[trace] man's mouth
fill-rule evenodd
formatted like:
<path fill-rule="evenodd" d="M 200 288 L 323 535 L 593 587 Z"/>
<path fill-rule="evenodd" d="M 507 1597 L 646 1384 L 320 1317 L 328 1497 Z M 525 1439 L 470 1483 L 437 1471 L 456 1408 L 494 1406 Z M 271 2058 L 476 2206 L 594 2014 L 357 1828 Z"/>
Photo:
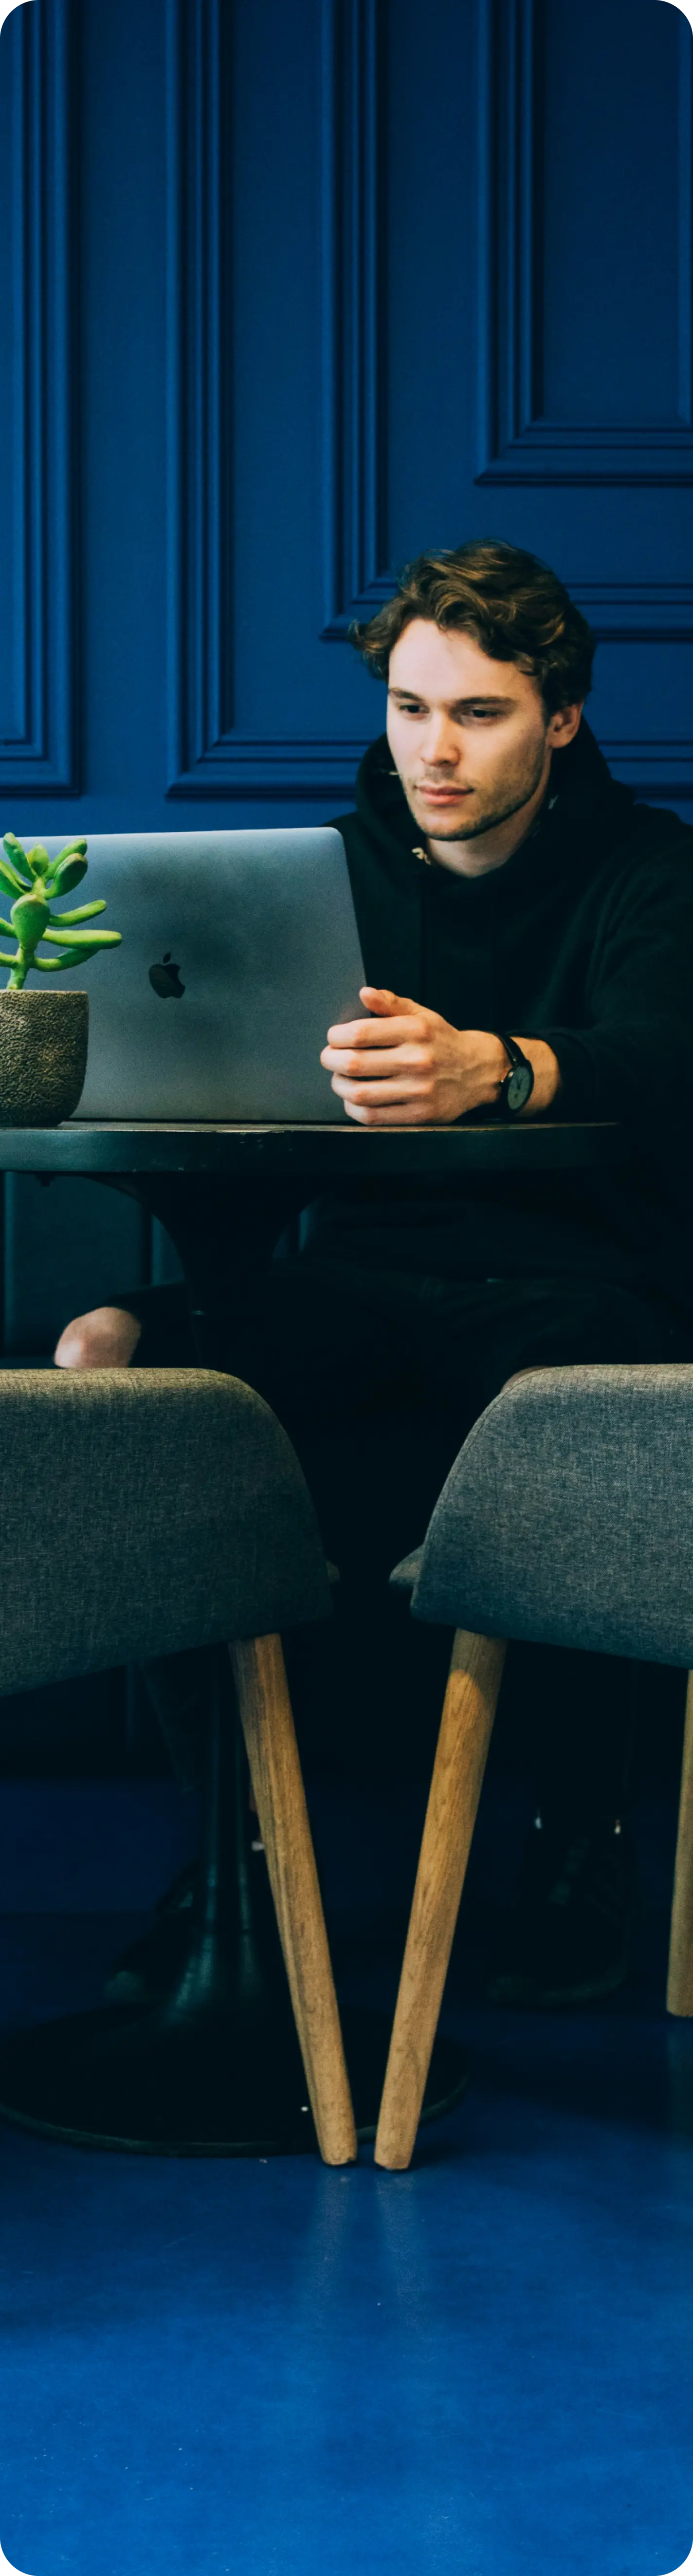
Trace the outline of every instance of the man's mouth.
<path fill-rule="evenodd" d="M 415 791 L 421 794 L 428 802 L 447 803 L 458 802 L 464 797 L 474 792 L 471 788 L 453 787 L 442 788 L 419 783 Z"/>

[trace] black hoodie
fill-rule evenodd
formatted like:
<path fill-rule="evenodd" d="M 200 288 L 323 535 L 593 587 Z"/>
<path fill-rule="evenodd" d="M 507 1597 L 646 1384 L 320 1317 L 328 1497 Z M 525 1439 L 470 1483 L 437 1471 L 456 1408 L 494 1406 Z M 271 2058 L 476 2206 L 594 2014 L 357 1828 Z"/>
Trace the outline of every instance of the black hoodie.
<path fill-rule="evenodd" d="M 418 831 L 383 736 L 369 748 L 358 772 L 355 813 L 340 818 L 368 981 L 428 1004 L 454 1025 L 544 1038 L 558 1057 L 563 1085 L 550 1119 L 618 1119 L 633 1138 L 627 1162 L 611 1174 L 479 1179 L 444 1191 L 382 1193 L 378 1219 L 392 1244 L 392 1265 L 450 1277 L 585 1275 L 632 1285 L 691 1310 L 690 1137 L 693 1090 L 693 831 L 672 814 L 634 803 L 632 791 L 614 780 L 584 719 L 571 745 L 554 755 L 547 797 L 532 832 L 502 867 L 474 880 L 421 861 Z M 365 1222 L 362 1199 L 348 1226 Z"/>

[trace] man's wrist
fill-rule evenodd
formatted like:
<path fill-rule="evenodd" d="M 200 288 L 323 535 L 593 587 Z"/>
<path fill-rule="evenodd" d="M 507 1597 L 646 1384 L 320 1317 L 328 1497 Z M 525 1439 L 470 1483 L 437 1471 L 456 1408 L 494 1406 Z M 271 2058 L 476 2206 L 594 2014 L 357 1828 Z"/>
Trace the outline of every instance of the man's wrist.
<path fill-rule="evenodd" d="M 509 1071 L 509 1059 L 502 1039 L 494 1033 L 487 1033 L 483 1063 L 479 1073 L 484 1087 L 479 1090 L 479 1106 L 497 1103 L 502 1085 Z"/>
<path fill-rule="evenodd" d="M 498 1104 L 502 1085 L 510 1071 L 510 1061 L 502 1039 L 496 1032 L 459 1032 L 461 1043 L 461 1069 L 464 1077 L 465 1101 L 461 1116 L 473 1114 L 476 1109 Z M 527 1118 L 549 1108 L 561 1089 L 560 1067 L 552 1049 L 541 1039 L 526 1039 L 519 1033 L 515 1041 L 531 1064 L 534 1075 L 534 1085 L 529 1101 L 519 1115 Z"/>
<path fill-rule="evenodd" d="M 530 1117 L 550 1108 L 561 1090 L 561 1076 L 559 1063 L 553 1051 L 545 1041 L 526 1038 L 518 1034 L 516 1041 L 531 1064 L 534 1075 L 534 1086 L 529 1100 L 520 1115 Z"/>

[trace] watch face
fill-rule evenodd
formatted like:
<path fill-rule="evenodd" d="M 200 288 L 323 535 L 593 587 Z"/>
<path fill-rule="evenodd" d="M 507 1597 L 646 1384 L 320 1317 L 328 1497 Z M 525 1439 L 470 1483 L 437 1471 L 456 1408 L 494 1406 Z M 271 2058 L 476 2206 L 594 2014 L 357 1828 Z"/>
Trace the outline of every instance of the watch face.
<path fill-rule="evenodd" d="M 524 1107 L 533 1090 L 533 1070 L 527 1063 L 513 1067 L 507 1082 L 506 1095 L 507 1109 L 515 1115 Z"/>

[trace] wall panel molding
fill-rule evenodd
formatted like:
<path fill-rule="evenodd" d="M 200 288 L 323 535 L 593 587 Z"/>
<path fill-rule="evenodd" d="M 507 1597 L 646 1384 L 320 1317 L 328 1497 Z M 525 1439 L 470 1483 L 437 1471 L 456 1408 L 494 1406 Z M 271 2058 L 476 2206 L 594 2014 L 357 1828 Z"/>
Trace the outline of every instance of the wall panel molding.
<path fill-rule="evenodd" d="M 693 583 L 625 583 L 609 585 L 571 580 L 565 576 L 565 585 L 576 605 L 582 610 L 598 640 L 642 642 L 693 641 Z"/>
<path fill-rule="evenodd" d="M 12 61 L 12 162 L 4 181 L 14 192 L 12 372 L 4 397 L 13 407 L 13 566 L 15 603 L 13 713 L 7 732 L 0 732 L 0 778 L 5 791 L 16 795 L 73 792 L 77 784 L 75 730 L 74 458 L 72 405 L 75 254 L 70 211 L 74 169 L 70 151 L 72 0 L 35 0 L 12 15 L 3 37 Z"/>
<path fill-rule="evenodd" d="M 687 21 L 679 15 L 678 369 L 679 417 L 661 428 L 569 425 L 542 417 L 541 359 L 542 229 L 538 202 L 536 136 L 541 113 L 542 41 L 546 0 L 477 0 L 479 41 L 479 180 L 478 465 L 476 483 L 510 485 L 687 485 L 693 482 L 693 62 Z"/>
<path fill-rule="evenodd" d="M 683 800 L 693 800 L 693 741 L 689 738 L 670 742 L 660 739 L 650 742 L 642 738 L 621 740 L 599 736 L 599 745 L 609 765 L 620 780 L 631 786 L 641 801 L 670 802 L 676 804 Z"/>
<path fill-rule="evenodd" d="M 167 0 L 168 796 L 181 799 L 348 800 L 365 742 L 320 734 L 296 736 L 241 732 L 234 722 L 233 466 L 228 427 L 232 413 L 230 168 L 224 139 L 233 69 L 234 12 L 229 0 Z M 387 564 L 387 358 L 383 144 L 385 113 L 385 0 L 321 0 L 322 453 L 320 489 L 324 640 L 343 641 L 353 615 L 372 613 L 396 588 Z M 479 0 L 483 198 L 481 421 L 485 462 L 480 479 L 524 483 L 677 482 L 693 480 L 693 427 L 663 432 L 659 445 L 642 432 L 554 430 L 539 418 L 536 291 L 541 284 L 531 145 L 543 0 Z M 693 584 L 659 582 L 567 581 L 598 637 L 617 643 L 693 640 Z M 693 793 L 692 745 L 634 739 L 603 746 L 617 768 L 644 792 L 672 799 Z M 682 21 L 687 83 L 681 114 L 682 207 L 691 170 L 691 47 Z M 509 150 L 503 292 L 494 283 L 500 215 L 498 155 Z M 691 420 L 691 342 L 680 310 L 680 396 Z M 501 55 L 503 100 L 497 97 Z"/>
<path fill-rule="evenodd" d="M 385 260 L 385 157 L 386 153 L 385 22 L 383 0 L 322 0 L 322 237 L 323 522 L 324 640 L 342 641 L 355 614 L 373 614 L 395 587 L 388 571 L 386 468 L 387 406 L 387 322 Z"/>
<path fill-rule="evenodd" d="M 233 721 L 233 593 L 231 464 L 224 427 L 231 408 L 228 375 L 229 224 L 221 125 L 231 72 L 232 12 L 216 0 L 167 0 L 167 168 L 168 796 L 176 798 L 348 798 L 366 740 L 241 734 Z M 323 533 L 327 536 L 327 613 L 341 611 L 343 567 L 368 563 L 371 540 L 377 544 L 379 503 L 373 479 L 372 410 L 365 436 L 361 394 L 371 375 L 373 335 L 371 291 L 366 282 L 371 239 L 364 211 L 354 203 L 359 292 L 352 302 L 352 357 L 358 344 L 358 391 L 353 391 L 357 429 L 346 501 L 341 478 L 345 447 L 338 413 L 344 382 L 342 347 L 334 349 L 329 369 L 329 461 L 323 477 Z M 328 84 L 346 41 L 351 47 L 363 169 L 372 174 L 370 65 L 374 57 L 380 0 L 325 0 L 323 74 Z M 322 201 L 324 228 L 333 247 L 329 254 L 341 267 L 341 217 Z M 326 160 L 340 186 L 345 157 L 331 132 Z M 340 294 L 340 324 L 347 309 Z"/>

